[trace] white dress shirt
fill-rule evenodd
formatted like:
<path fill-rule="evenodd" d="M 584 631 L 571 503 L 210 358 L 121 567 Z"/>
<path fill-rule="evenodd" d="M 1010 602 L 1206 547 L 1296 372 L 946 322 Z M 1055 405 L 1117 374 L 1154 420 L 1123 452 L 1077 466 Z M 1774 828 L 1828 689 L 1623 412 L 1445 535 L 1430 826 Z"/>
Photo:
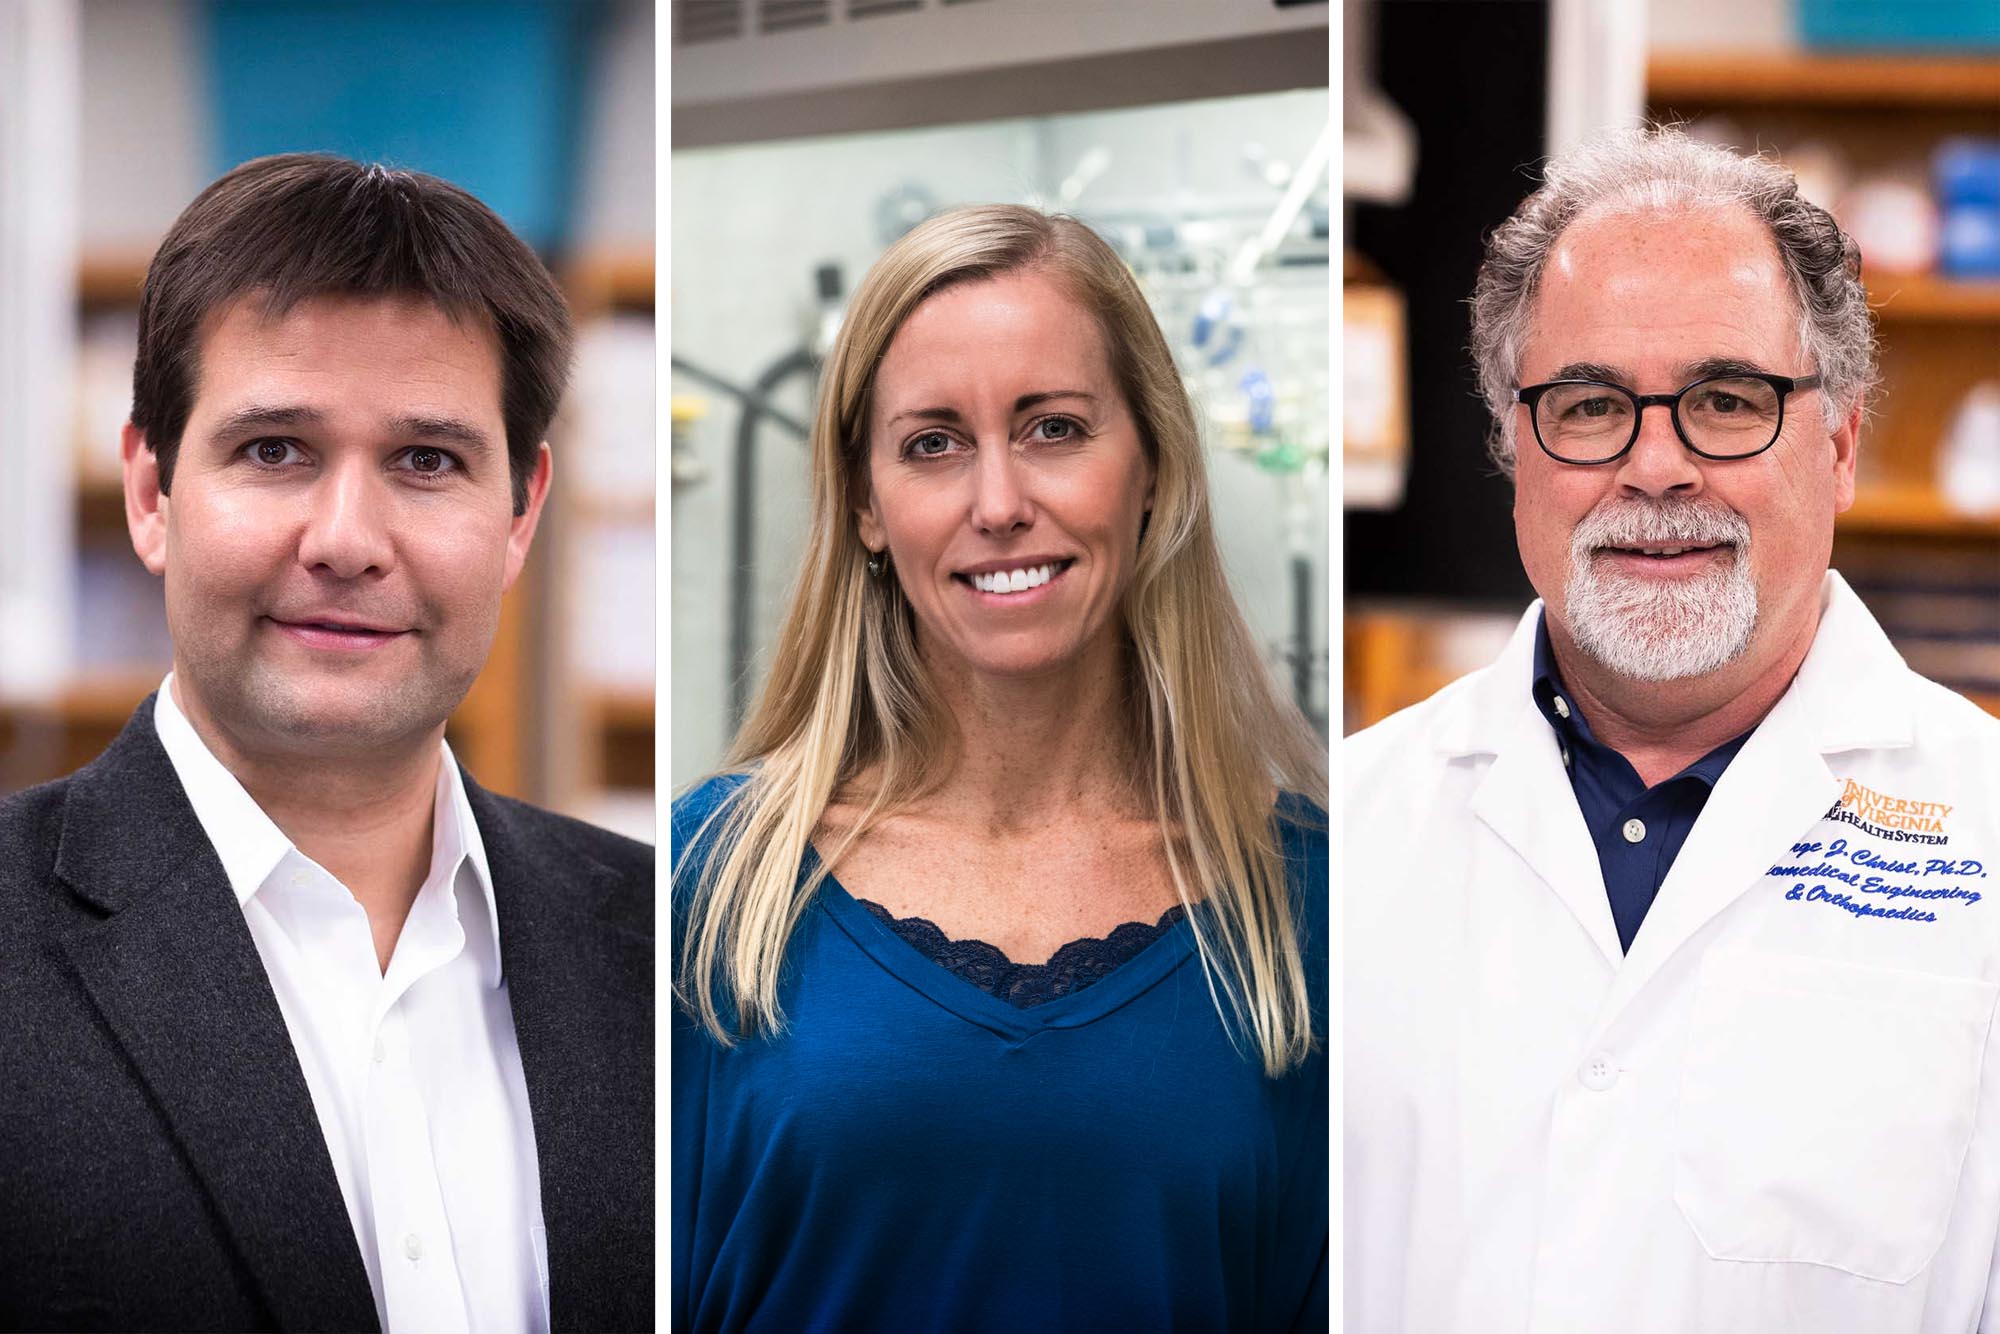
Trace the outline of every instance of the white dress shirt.
<path fill-rule="evenodd" d="M 445 745 L 436 786 L 431 865 L 398 937 L 386 974 L 380 969 L 368 916 L 346 887 L 296 848 L 209 750 L 176 704 L 171 675 L 158 693 L 153 719 L 158 735 L 242 908 L 298 1056 L 365 1266 L 383 1329 L 393 1334 L 537 1334 L 548 1329 L 546 1254 L 533 1127 L 502 966 L 490 871 L 457 765 Z"/>

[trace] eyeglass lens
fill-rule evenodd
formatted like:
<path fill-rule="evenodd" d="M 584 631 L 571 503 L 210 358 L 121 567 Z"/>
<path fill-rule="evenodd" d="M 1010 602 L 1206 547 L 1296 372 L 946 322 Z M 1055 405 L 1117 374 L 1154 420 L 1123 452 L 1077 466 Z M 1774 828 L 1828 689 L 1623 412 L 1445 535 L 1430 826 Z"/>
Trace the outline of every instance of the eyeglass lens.
<path fill-rule="evenodd" d="M 1781 396 L 1773 386 L 1757 378 L 1709 379 L 1687 389 L 1676 407 L 1680 426 L 1688 442 L 1705 454 L 1723 456 L 1755 454 L 1773 443 L 1781 422 Z M 1550 388 L 1535 406 L 1535 425 L 1542 443 L 1556 454 L 1578 461 L 1604 460 L 1619 454 L 1636 435 L 1637 400 L 1619 386 L 1593 383 L 1560 383 Z"/>

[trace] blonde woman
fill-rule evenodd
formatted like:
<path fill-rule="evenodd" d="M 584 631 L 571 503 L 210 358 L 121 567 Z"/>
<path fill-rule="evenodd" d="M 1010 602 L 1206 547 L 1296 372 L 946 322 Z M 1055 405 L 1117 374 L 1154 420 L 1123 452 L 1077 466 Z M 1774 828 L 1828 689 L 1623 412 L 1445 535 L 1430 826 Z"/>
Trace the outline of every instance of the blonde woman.
<path fill-rule="evenodd" d="M 1076 221 L 999 205 L 954 210 L 920 226 L 884 254 L 858 290 L 824 372 L 812 439 L 813 529 L 767 682 L 722 774 L 682 795 L 672 811 L 678 1010 L 673 1040 L 674 1325 L 689 1330 L 1325 1329 L 1328 1320 L 1324 750 L 1269 679 L 1227 588 L 1213 537 L 1195 419 L 1167 347 L 1131 275 L 1105 243 Z"/>

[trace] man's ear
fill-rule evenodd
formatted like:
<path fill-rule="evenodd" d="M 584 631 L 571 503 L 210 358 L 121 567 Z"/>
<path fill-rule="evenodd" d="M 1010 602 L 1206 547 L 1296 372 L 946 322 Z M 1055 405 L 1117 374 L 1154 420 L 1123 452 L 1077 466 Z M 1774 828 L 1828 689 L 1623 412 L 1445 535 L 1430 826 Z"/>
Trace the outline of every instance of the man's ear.
<path fill-rule="evenodd" d="M 146 442 L 143 432 L 128 421 L 121 433 L 122 479 L 128 530 L 135 553 L 152 574 L 162 575 L 166 564 L 166 544 L 169 498 L 161 486 L 158 458 Z"/>
<path fill-rule="evenodd" d="M 527 482 L 525 503 L 520 513 L 514 516 L 510 526 L 503 585 L 503 591 L 512 587 L 525 564 L 547 495 L 552 473 L 552 457 L 548 444 L 544 441 L 539 447 L 535 464 Z"/>
<path fill-rule="evenodd" d="M 1855 495 L 1856 471 L 1861 428 L 1864 410 L 1858 401 L 1849 411 L 1840 425 L 1830 434 L 1834 451 L 1835 513 L 1846 512 L 1853 503 Z"/>

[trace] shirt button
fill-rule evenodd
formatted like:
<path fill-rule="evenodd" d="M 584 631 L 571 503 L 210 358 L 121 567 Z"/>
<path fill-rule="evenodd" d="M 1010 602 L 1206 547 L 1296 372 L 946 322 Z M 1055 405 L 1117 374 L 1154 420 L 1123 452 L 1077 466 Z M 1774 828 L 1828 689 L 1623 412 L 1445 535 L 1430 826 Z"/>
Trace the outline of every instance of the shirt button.
<path fill-rule="evenodd" d="M 1600 1052 L 1589 1057 L 1578 1070 L 1578 1081 L 1591 1091 L 1604 1091 L 1610 1089 L 1619 1079 L 1619 1071 L 1609 1054 Z"/>
<path fill-rule="evenodd" d="M 1622 828 L 1622 835 L 1628 843 L 1636 844 L 1642 841 L 1646 835 L 1646 828 L 1643 822 L 1636 817 L 1627 821 Z"/>
<path fill-rule="evenodd" d="M 406 1257 L 413 1262 L 421 1261 L 423 1253 L 423 1245 L 421 1237 L 415 1232 L 410 1232 L 404 1239 L 403 1247 Z"/>
<path fill-rule="evenodd" d="M 1559 695 L 1555 695 L 1552 701 L 1553 708 L 1559 717 L 1566 719 L 1570 717 L 1571 711 L 1565 699 Z"/>
<path fill-rule="evenodd" d="M 376 1064 L 382 1064 L 386 1059 L 386 1047 L 382 1038 L 378 1035 L 374 1041 L 371 1053 L 371 1059 Z"/>

